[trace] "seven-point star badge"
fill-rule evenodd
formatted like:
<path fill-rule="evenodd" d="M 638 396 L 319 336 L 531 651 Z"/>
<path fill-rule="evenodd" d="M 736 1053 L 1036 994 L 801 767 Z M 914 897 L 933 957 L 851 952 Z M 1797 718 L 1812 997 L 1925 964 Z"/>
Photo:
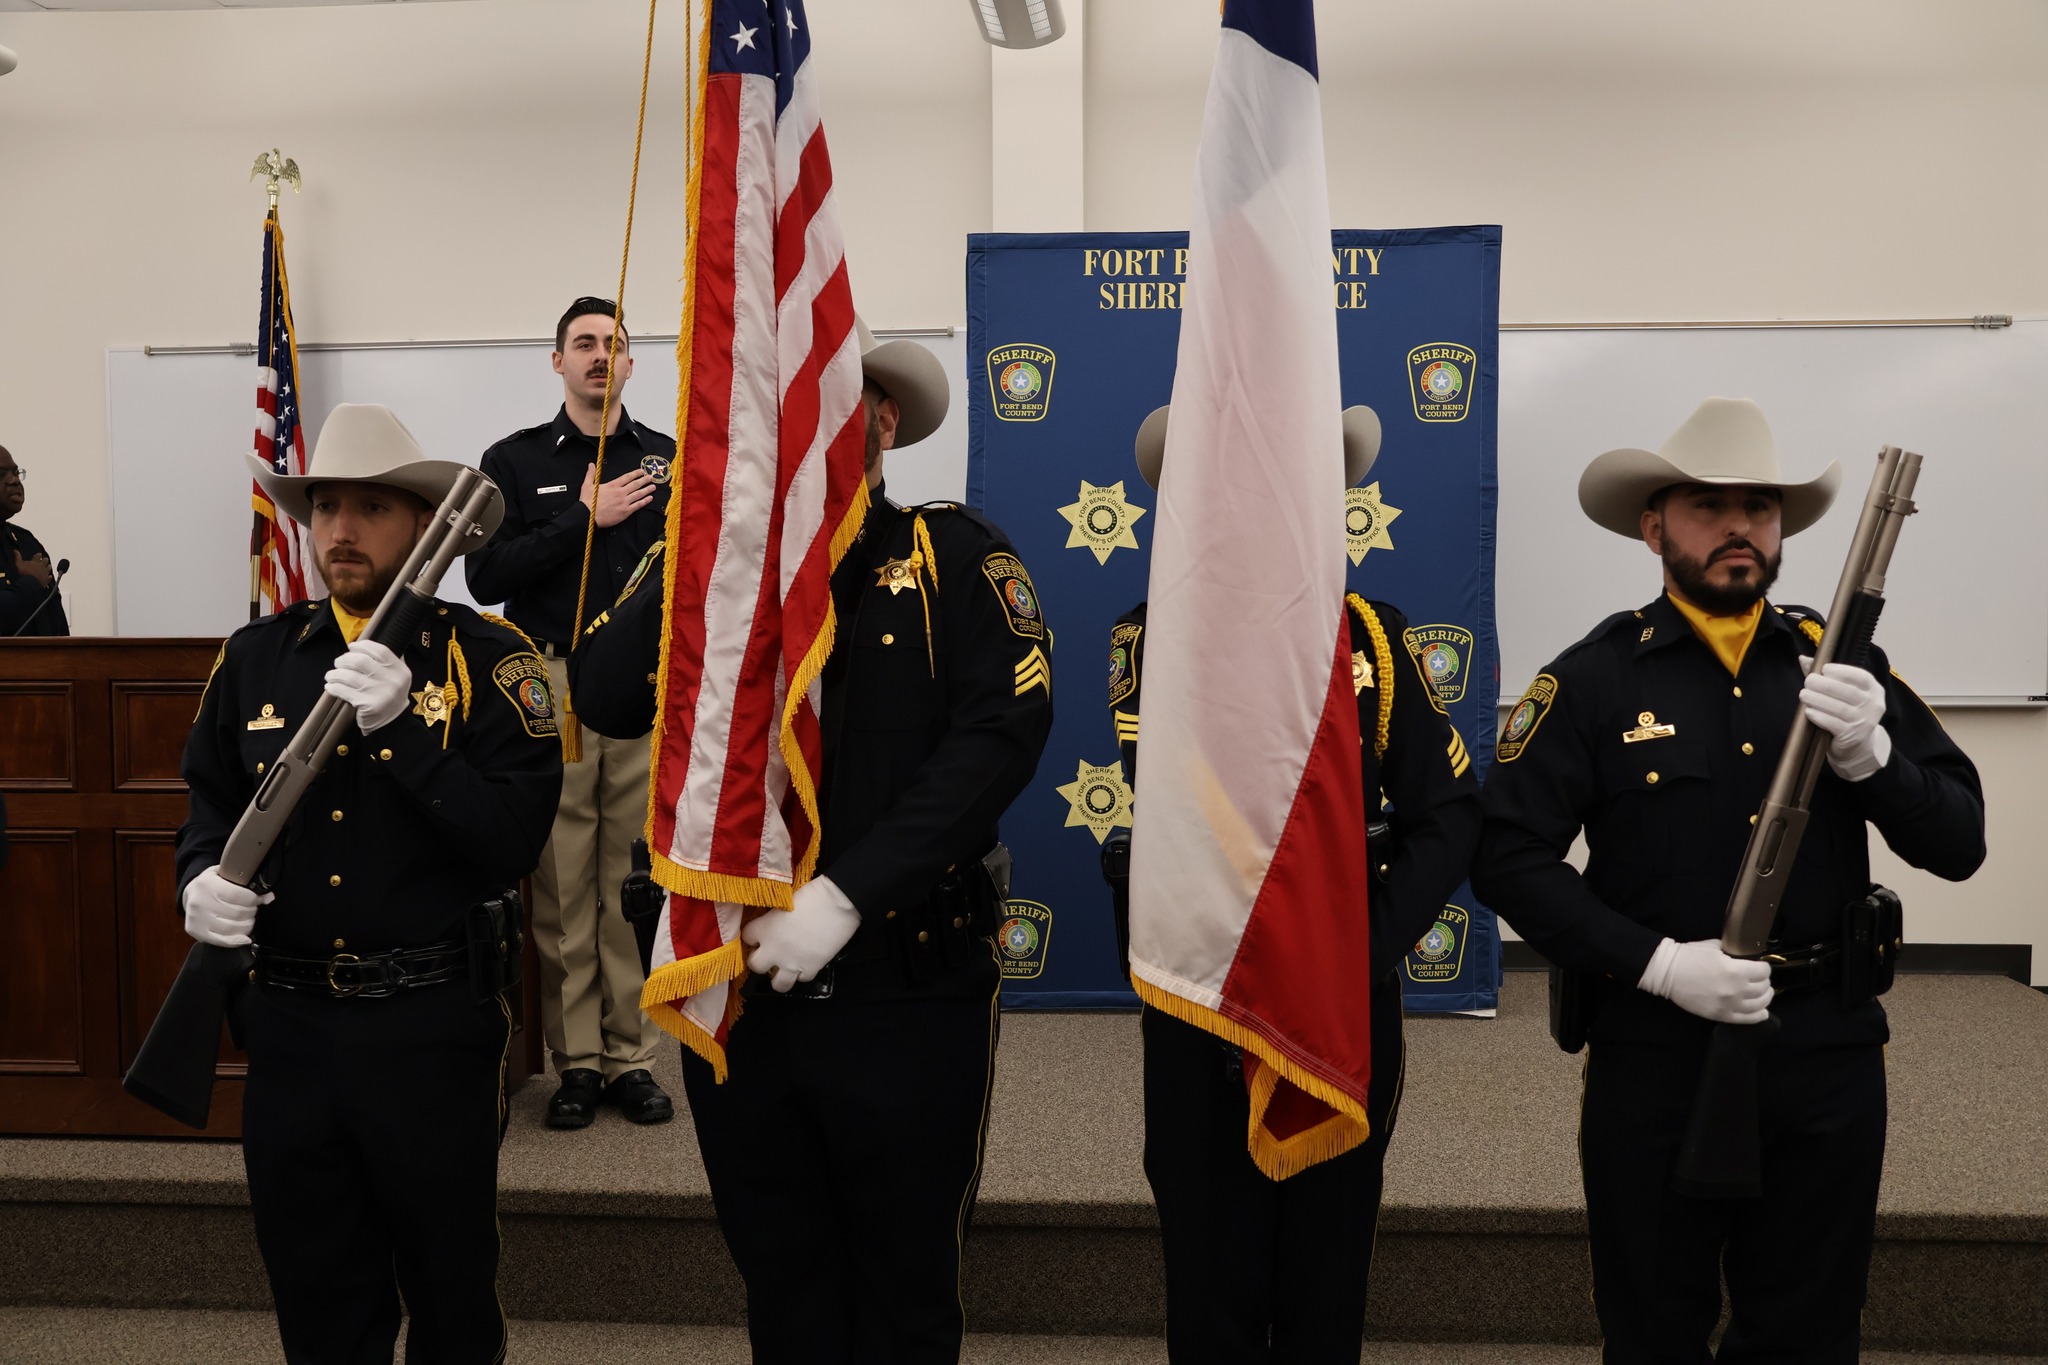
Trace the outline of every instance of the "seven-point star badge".
<path fill-rule="evenodd" d="M 1086 826 L 1101 844 L 1115 826 L 1130 826 L 1133 793 L 1124 780 L 1121 759 L 1105 766 L 1096 766 L 1083 761 L 1077 762 L 1077 776 L 1074 782 L 1055 788 L 1070 804 L 1065 826 Z"/>
<path fill-rule="evenodd" d="M 1380 483 L 1376 481 L 1363 487 L 1350 489 L 1346 496 L 1347 553 L 1352 563 L 1357 566 L 1372 548 L 1391 550 L 1395 548 L 1388 531 L 1391 522 L 1401 515 L 1402 509 L 1381 502 Z"/>
<path fill-rule="evenodd" d="M 1093 485 L 1083 480 L 1077 501 L 1057 509 L 1073 528 L 1066 543 L 1066 548 L 1086 548 L 1092 551 L 1100 564 L 1105 563 L 1115 548 L 1140 548 L 1131 527 L 1148 510 L 1126 501 L 1123 481 L 1106 486 Z"/>

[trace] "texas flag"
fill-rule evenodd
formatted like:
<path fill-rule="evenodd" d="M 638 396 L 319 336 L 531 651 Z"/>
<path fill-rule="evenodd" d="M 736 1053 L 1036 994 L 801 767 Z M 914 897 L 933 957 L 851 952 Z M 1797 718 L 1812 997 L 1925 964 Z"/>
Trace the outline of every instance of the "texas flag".
<path fill-rule="evenodd" d="M 1144 1001 L 1242 1047 L 1251 1103 L 1248 1148 L 1261 1170 L 1277 1180 L 1357 1146 L 1368 1134 L 1365 1102 L 1370 1072 L 1365 807 L 1344 595 L 1343 461 L 1336 321 L 1329 296 L 1331 237 L 1311 0 L 1226 0 L 1198 154 L 1186 290 L 1152 557 L 1146 649 L 1146 782 L 1133 819 L 1130 966 Z"/>

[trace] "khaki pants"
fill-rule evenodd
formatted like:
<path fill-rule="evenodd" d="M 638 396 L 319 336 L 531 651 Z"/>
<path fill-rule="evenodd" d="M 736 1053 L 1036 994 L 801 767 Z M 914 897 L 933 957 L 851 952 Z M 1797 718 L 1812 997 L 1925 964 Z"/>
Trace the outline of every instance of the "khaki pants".
<path fill-rule="evenodd" d="M 561 800 L 549 842 L 532 877 L 534 938 L 543 969 L 542 1028 L 557 1073 L 574 1068 L 598 1069 L 606 1082 L 650 1063 L 660 1032 L 640 1009 L 639 1000 L 644 978 L 633 928 L 619 911 L 619 888 L 630 868 L 630 845 L 644 830 L 649 776 L 649 740 L 613 740 L 582 729 L 582 762 L 565 765 Z M 546 663 L 557 698 L 567 694 L 566 662 L 549 656 Z"/>

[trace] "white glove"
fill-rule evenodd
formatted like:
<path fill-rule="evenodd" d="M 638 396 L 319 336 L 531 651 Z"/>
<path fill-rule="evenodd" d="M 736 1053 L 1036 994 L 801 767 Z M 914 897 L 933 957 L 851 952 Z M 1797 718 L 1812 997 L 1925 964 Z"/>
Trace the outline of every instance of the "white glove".
<path fill-rule="evenodd" d="M 230 882 L 220 874 L 218 864 L 208 868 L 187 884 L 182 897 L 186 932 L 196 941 L 216 946 L 233 948 L 248 945 L 259 906 L 274 900 L 273 892 L 258 893 Z"/>
<path fill-rule="evenodd" d="M 1773 994 L 1768 963 L 1728 956 L 1717 939 L 1679 943 L 1668 937 L 1661 942 L 1637 986 L 1644 991 L 1672 1001 L 1690 1013 L 1719 1023 L 1754 1024 L 1765 1021 Z"/>
<path fill-rule="evenodd" d="M 1859 782 L 1884 768 L 1892 752 L 1891 738 L 1881 724 L 1886 702 L 1882 685 L 1870 671 L 1851 665 L 1831 662 L 1816 674 L 1809 672 L 1801 691 L 1801 703 L 1809 722 L 1830 735 L 1826 757 L 1831 769 L 1846 781 Z"/>
<path fill-rule="evenodd" d="M 355 709 L 359 730 L 366 736 L 390 723 L 405 711 L 412 680 L 411 669 L 387 647 L 374 641 L 358 640 L 336 659 L 333 668 L 326 674 L 325 692 L 351 705 Z"/>
<path fill-rule="evenodd" d="M 860 914 L 845 895 L 829 878 L 817 877 L 796 890 L 790 911 L 771 910 L 754 916 L 742 927 L 741 939 L 751 950 L 745 958 L 750 971 L 770 976 L 773 990 L 786 993 L 794 984 L 810 982 L 841 950 L 860 926 Z"/>

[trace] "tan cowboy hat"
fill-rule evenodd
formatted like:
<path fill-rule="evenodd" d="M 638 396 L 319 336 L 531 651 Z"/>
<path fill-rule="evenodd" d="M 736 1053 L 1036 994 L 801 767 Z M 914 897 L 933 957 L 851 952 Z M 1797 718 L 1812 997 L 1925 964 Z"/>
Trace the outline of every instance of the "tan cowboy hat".
<path fill-rule="evenodd" d="M 246 457 L 257 482 L 277 507 L 301 524 L 311 525 L 310 488 L 318 483 L 357 482 L 383 485 L 410 491 L 437 508 L 466 465 L 428 458 L 410 432 L 388 406 L 342 403 L 331 411 L 322 427 L 305 476 L 278 476 L 267 463 L 251 454 Z M 493 496 L 481 519 L 481 534 L 487 539 L 499 526 L 505 509 L 502 496 Z"/>
<path fill-rule="evenodd" d="M 1791 535 L 1812 525 L 1824 515 L 1837 493 L 1841 471 L 1838 460 L 1805 483 L 1788 483 L 1782 472 L 1774 439 L 1759 405 L 1748 399 L 1707 398 L 1656 452 L 1633 448 L 1612 449 L 1593 460 L 1580 479 L 1579 498 L 1583 511 L 1597 524 L 1633 540 L 1641 537 L 1640 517 L 1657 491 L 1679 484 L 1713 484 L 1770 487 L 1781 492 L 1783 535 Z"/>
<path fill-rule="evenodd" d="M 943 365 L 929 350 L 913 341 L 900 339 L 879 344 L 864 321 L 855 318 L 861 350 L 863 378 L 875 384 L 899 405 L 900 415 L 892 449 L 901 449 L 927 438 L 944 422 L 949 406 L 949 383 Z"/>
<path fill-rule="evenodd" d="M 1359 484 L 1373 466 L 1382 444 L 1382 425 L 1375 411 L 1367 405 L 1355 405 L 1344 410 L 1341 416 L 1347 488 Z M 1140 426 L 1135 441 L 1135 456 L 1141 476 L 1154 490 L 1158 488 L 1164 454 L 1169 405 L 1163 405 L 1150 413 Z"/>

